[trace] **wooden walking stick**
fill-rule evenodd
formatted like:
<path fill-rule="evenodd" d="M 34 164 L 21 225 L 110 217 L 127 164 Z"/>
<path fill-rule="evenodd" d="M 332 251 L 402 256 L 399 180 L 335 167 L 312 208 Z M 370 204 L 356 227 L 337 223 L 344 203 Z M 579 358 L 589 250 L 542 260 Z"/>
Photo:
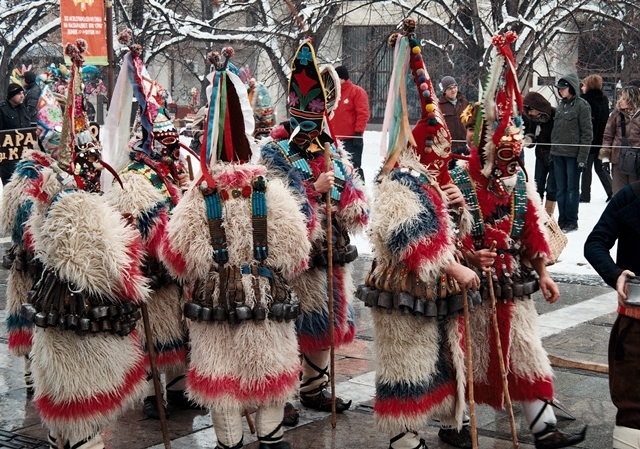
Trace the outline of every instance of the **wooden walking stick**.
<path fill-rule="evenodd" d="M 333 429 L 337 426 L 336 407 L 335 382 L 335 363 L 334 308 L 333 287 L 332 228 L 331 188 L 326 194 L 326 230 L 327 252 L 327 272 L 328 294 L 329 322 L 330 346 L 330 375 L 332 410 L 331 424 Z M 331 155 L 331 148 L 329 143 L 324 143 L 324 150 L 325 174 L 332 170 Z"/>
<path fill-rule="evenodd" d="M 154 346 L 152 332 L 149 317 L 148 308 L 146 302 L 142 302 L 140 305 L 144 324 L 147 347 L 154 386 L 155 393 L 159 414 L 164 445 L 165 449 L 171 449 L 171 445 L 169 436 L 167 423 L 165 413 L 162 390 L 156 363 L 156 355 Z"/>
<path fill-rule="evenodd" d="M 472 443 L 472 449 L 478 449 L 478 441 L 476 415 L 474 396 L 474 380 L 472 354 L 472 350 L 470 324 L 470 319 L 468 301 L 468 297 L 466 288 L 462 289 L 463 310 L 465 326 L 465 343 L 467 355 L 467 372 L 468 394 L 468 398 L 470 413 L 470 420 Z"/>
<path fill-rule="evenodd" d="M 191 158 L 191 156 L 187 155 L 186 157 L 189 175 L 190 180 L 193 181 L 194 179 L 193 168 Z"/>
<path fill-rule="evenodd" d="M 497 314 L 497 308 L 491 272 L 485 273 L 488 282 L 492 311 L 492 317 L 494 332 L 496 339 L 496 345 L 498 354 L 498 358 L 506 404 L 509 415 L 510 426 L 511 430 L 513 445 L 514 449 L 519 448 L 517 432 L 513 410 L 510 395 L 508 388 L 508 382 L 504 358 L 502 349 Z M 493 241 L 490 250 L 491 252 L 495 251 L 496 245 L 496 241 Z"/>

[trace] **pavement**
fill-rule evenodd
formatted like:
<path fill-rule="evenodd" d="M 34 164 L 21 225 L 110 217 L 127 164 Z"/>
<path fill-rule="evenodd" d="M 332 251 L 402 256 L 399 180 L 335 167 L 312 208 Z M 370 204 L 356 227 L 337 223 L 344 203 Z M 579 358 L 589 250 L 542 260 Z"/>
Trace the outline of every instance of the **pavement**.
<path fill-rule="evenodd" d="M 336 351 L 336 389 L 339 395 L 354 402 L 351 409 L 338 417 L 336 429 L 332 428 L 329 414 L 306 410 L 296 402 L 301 414 L 299 426 L 286 430 L 285 438 L 296 449 L 383 449 L 388 447 L 388 436 L 376 431 L 372 413 L 374 386 L 373 330 L 369 311 L 357 300 L 355 306 L 358 332 L 354 343 Z M 610 329 L 615 318 L 616 298 L 612 290 L 593 277 L 566 276 L 558 280 L 562 298 L 554 305 L 546 304 L 539 293 L 534 297 L 539 314 L 544 347 L 555 360 L 569 359 L 594 364 L 601 367 L 607 363 L 607 346 Z M 587 440 L 576 447 L 595 449 L 611 448 L 615 411 L 609 396 L 607 375 L 578 369 L 557 367 L 555 371 L 556 398 L 577 418 L 573 420 L 558 410 L 559 427 L 576 431 L 588 424 Z M 0 332 L 0 448 L 48 448 L 45 442 L 47 433 L 26 393 L 23 378 L 23 361 L 10 354 L 7 348 L 6 332 L 2 324 Z M 159 422 L 145 418 L 139 404 L 120 418 L 103 436 L 108 449 L 164 449 Z M 216 442 L 210 416 L 206 411 L 175 409 L 169 404 L 171 416 L 168 423 L 172 449 L 215 448 Z M 479 447 L 500 449 L 512 447 L 508 415 L 505 411 L 497 411 L 485 406 L 477 406 Z M 533 441 L 519 406 L 516 402 L 513 406 L 521 449 L 533 448 Z M 443 449 L 452 447 L 439 440 L 437 423 L 432 423 L 420 433 L 431 449 Z M 362 281 L 371 259 L 364 256 L 355 261 L 355 285 Z M 0 310 L 5 308 L 7 270 L 0 270 Z M 258 449 L 258 444 L 245 423 L 245 448 Z M 1 252 L 8 246 L 6 238 L 0 240 Z M 0 314 L 3 323 L 6 316 L 4 310 Z"/>

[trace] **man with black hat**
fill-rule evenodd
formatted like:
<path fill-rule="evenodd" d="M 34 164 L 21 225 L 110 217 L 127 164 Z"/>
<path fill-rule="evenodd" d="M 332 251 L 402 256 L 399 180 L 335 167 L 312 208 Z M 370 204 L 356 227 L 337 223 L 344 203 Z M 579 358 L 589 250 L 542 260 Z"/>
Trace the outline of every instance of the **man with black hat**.
<path fill-rule="evenodd" d="M 332 130 L 338 140 L 342 142 L 344 150 L 350 154 L 354 168 L 359 174 L 364 182 L 364 174 L 361 167 L 361 163 L 363 150 L 363 134 L 370 116 L 369 106 L 367 93 L 362 87 L 358 86 L 351 82 L 348 70 L 346 66 L 342 65 L 334 68 L 340 80 L 341 95 L 339 101 L 339 105 L 335 110 L 334 115 L 331 121 Z"/>
<path fill-rule="evenodd" d="M 30 119 L 24 103 L 25 96 L 23 87 L 15 82 L 8 85 L 6 101 L 0 101 L 0 130 L 7 130 L 25 128 L 29 127 L 30 123 Z M 18 160 L 9 160 L 0 162 L 0 176 L 3 186 L 7 184 L 17 164 Z"/>
<path fill-rule="evenodd" d="M 41 93 L 41 89 L 36 80 L 37 79 L 35 73 L 31 71 L 24 72 L 23 78 L 25 83 L 24 87 L 25 91 L 24 100 L 24 104 L 26 107 L 31 122 L 36 122 L 37 108 L 38 104 Z"/>
<path fill-rule="evenodd" d="M 439 105 L 452 138 L 452 153 L 457 154 L 468 154 L 468 150 L 466 146 L 466 130 L 462 123 L 460 115 L 465 109 L 469 103 L 466 97 L 458 91 L 458 85 L 455 79 L 450 76 L 444 76 L 441 81 L 442 93 L 439 99 Z M 455 159 L 450 162 L 450 170 L 455 164 Z"/>

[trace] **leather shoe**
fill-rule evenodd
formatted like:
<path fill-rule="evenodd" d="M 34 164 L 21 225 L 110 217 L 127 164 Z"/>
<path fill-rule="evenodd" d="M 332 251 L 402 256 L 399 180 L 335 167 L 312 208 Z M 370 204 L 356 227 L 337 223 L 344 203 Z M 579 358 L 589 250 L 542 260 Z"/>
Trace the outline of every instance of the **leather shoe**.
<path fill-rule="evenodd" d="M 291 449 L 291 444 L 285 441 L 280 441 L 280 442 L 272 444 L 268 444 L 264 442 L 260 442 L 259 447 L 259 449 Z"/>
<path fill-rule="evenodd" d="M 157 405 L 156 396 L 148 396 L 144 399 L 143 408 L 143 412 L 147 418 L 158 420 L 160 419 L 159 411 Z M 165 416 L 168 420 L 169 416 L 169 413 L 165 406 Z"/>
<path fill-rule="evenodd" d="M 420 439 L 420 442 L 418 446 L 413 449 L 428 449 L 428 445 L 427 447 L 426 442 L 424 439 Z M 390 444 L 389 449 L 393 449 L 392 444 L 391 446 Z"/>
<path fill-rule="evenodd" d="M 445 428 L 440 428 L 438 435 L 442 441 L 452 446 L 464 449 L 468 449 L 472 448 L 472 440 L 470 430 L 470 426 L 466 425 L 461 428 L 460 432 L 456 428 L 443 429 Z"/>
<path fill-rule="evenodd" d="M 291 403 L 287 402 L 284 408 L 284 415 L 282 425 L 289 427 L 292 427 L 297 425 L 299 421 L 299 413 L 297 409 Z"/>
<path fill-rule="evenodd" d="M 586 426 L 579 432 L 574 434 L 561 431 L 556 428 L 555 425 L 551 425 L 547 423 L 545 429 L 534 434 L 535 442 L 535 449 L 557 449 L 572 446 L 581 442 L 585 439 L 586 431 L 587 427 Z"/>
<path fill-rule="evenodd" d="M 331 395 L 327 390 L 323 390 L 318 394 L 311 396 L 306 395 L 303 393 L 300 394 L 300 401 L 303 406 L 312 409 L 327 412 L 332 412 L 332 401 Z M 340 398 L 336 397 L 336 412 L 341 413 L 346 410 L 348 410 L 351 405 L 352 401 L 346 402 Z"/>
<path fill-rule="evenodd" d="M 579 230 L 578 229 L 578 224 L 576 223 L 567 223 L 569 224 L 565 224 L 561 229 L 564 234 L 575 231 Z"/>

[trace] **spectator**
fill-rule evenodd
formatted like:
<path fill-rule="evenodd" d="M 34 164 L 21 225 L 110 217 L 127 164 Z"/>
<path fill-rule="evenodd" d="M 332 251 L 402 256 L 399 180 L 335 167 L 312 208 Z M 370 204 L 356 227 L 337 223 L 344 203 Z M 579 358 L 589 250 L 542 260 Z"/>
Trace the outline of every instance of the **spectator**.
<path fill-rule="evenodd" d="M 606 283 L 618 291 L 618 315 L 611 331 L 608 350 L 609 382 L 611 398 L 617 409 L 613 439 L 613 448 L 637 448 L 640 440 L 640 391 L 637 387 L 637 380 L 640 376 L 640 353 L 637 348 L 640 337 L 640 307 L 627 303 L 627 275 L 640 274 L 640 260 L 637 256 L 640 250 L 640 181 L 626 186 L 615 194 L 585 242 L 584 251 L 585 257 Z M 617 254 L 615 264 L 609 252 L 617 240 Z"/>
<path fill-rule="evenodd" d="M 24 99 L 24 103 L 30 118 L 30 123 L 36 123 L 37 107 L 41 93 L 41 89 L 37 82 L 35 73 L 31 71 L 24 72 L 23 78 L 25 83 L 24 87 L 25 91 Z M 94 114 L 95 116 L 95 109 Z"/>
<path fill-rule="evenodd" d="M 0 130 L 9 130 L 29 127 L 30 121 L 27 110 L 24 104 L 25 94 L 22 86 L 12 82 L 8 87 L 6 100 L 0 102 Z M 7 160 L 0 162 L 0 175 L 3 185 L 7 184 L 19 160 Z"/>
<path fill-rule="evenodd" d="M 439 99 L 439 105 L 452 138 L 452 153 L 457 154 L 469 154 L 466 144 L 466 130 L 462 123 L 460 115 L 465 109 L 469 103 L 466 97 L 458 91 L 458 86 L 456 80 L 450 76 L 444 76 L 441 81 L 442 94 Z M 455 164 L 454 159 L 450 163 L 449 169 L 453 168 Z"/>
<path fill-rule="evenodd" d="M 625 134 L 630 144 L 636 147 L 640 147 L 640 91 L 635 87 L 626 87 L 621 90 L 618 102 L 616 108 L 609 118 L 604 132 L 602 145 L 605 156 L 608 154 L 610 158 L 612 169 L 612 193 L 614 195 L 626 185 L 638 180 L 638 177 L 633 175 L 627 175 L 620 173 L 617 166 L 619 158 L 621 141 L 622 141 L 621 120 L 623 117 L 625 121 Z"/>
<path fill-rule="evenodd" d="M 612 180 L 610 174 L 603 169 L 603 163 L 598 157 L 599 150 L 602 145 L 603 136 L 606 124 L 609 117 L 609 102 L 602 90 L 603 83 L 601 75 L 590 75 L 583 80 L 581 88 L 582 93 L 581 97 L 587 101 L 591 108 L 591 115 L 593 131 L 593 138 L 585 170 L 582 174 L 580 200 L 581 203 L 589 203 L 591 198 L 592 167 L 594 168 L 607 194 L 607 202 L 612 198 Z"/>
<path fill-rule="evenodd" d="M 535 144 L 535 152 L 536 158 L 534 179 L 540 198 L 545 200 L 545 209 L 549 215 L 553 215 L 556 203 L 556 183 L 553 163 L 551 155 L 551 138 L 556 110 L 544 96 L 537 92 L 530 92 L 523 98 L 524 112 L 525 136 L 530 138 L 531 142 Z"/>
<path fill-rule="evenodd" d="M 350 80 L 349 73 L 347 67 L 343 65 L 335 68 L 340 79 L 341 91 L 340 104 L 335 110 L 331 123 L 332 128 L 338 140 L 342 141 L 344 150 L 350 154 L 352 163 L 355 169 L 359 174 L 364 182 L 364 174 L 361 166 L 363 147 L 363 134 L 370 116 L 368 96 L 364 89 L 354 84 Z"/>
<path fill-rule="evenodd" d="M 556 198 L 559 211 L 558 224 L 565 233 L 574 231 L 578 229 L 579 190 L 580 174 L 586 167 L 588 156 L 593 135 L 590 106 L 586 101 L 578 96 L 580 83 L 577 74 L 567 74 L 561 78 L 556 85 L 561 99 L 557 107 L 551 138 L 554 169 L 556 181 Z"/>

